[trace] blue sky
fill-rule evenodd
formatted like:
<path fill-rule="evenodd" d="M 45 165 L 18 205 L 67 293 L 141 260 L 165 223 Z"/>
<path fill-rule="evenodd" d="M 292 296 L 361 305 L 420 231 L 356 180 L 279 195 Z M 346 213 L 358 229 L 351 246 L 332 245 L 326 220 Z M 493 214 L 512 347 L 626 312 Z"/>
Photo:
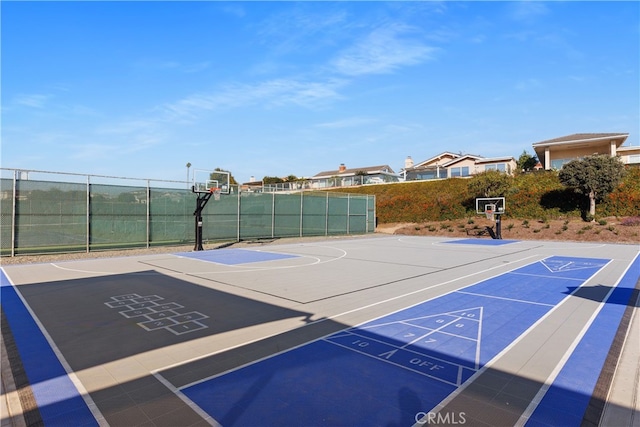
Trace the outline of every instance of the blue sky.
<path fill-rule="evenodd" d="M 186 180 L 186 162 L 199 169 L 224 168 L 241 182 L 266 176 L 312 176 L 321 171 L 334 170 L 342 163 L 351 168 L 388 164 L 398 173 L 408 155 L 418 162 L 445 151 L 518 158 L 524 150 L 533 155 L 532 143 L 573 133 L 592 132 L 629 132 L 628 145 L 639 145 L 640 2 L 617 2 L 431 2 L 21 2 L 2 1 L 2 167 L 160 179 Z"/>

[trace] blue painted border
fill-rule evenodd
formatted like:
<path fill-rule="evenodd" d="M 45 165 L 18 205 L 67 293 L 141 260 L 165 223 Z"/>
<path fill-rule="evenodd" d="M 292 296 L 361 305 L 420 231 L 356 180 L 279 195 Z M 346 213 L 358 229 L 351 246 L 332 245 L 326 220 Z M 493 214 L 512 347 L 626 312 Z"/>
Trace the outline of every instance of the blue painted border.
<path fill-rule="evenodd" d="M 99 426 L 97 421 L 48 342 L 6 275 L 4 269 L 0 269 L 0 300 L 12 333 L 27 377 L 37 404 L 44 425 L 75 426 Z"/>
<path fill-rule="evenodd" d="M 640 276 L 640 255 L 638 255 L 616 287 L 610 294 L 591 325 L 528 420 L 526 426 L 573 425 L 580 426 L 585 413 L 620 323 Z"/>

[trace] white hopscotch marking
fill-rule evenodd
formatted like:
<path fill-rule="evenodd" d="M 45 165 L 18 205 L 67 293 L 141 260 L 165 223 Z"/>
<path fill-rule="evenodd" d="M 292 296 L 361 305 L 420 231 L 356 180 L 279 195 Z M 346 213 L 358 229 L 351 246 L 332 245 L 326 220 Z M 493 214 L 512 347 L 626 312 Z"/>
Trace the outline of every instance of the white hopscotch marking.
<path fill-rule="evenodd" d="M 167 330 L 176 335 L 180 335 L 207 328 L 209 327 L 199 321 L 208 318 L 208 316 L 196 311 L 191 311 L 186 313 L 182 313 L 175 311 L 185 307 L 175 302 L 162 302 L 164 298 L 157 295 L 142 296 L 135 293 L 122 295 L 112 296 L 110 301 L 103 303 L 108 307 L 114 309 L 125 309 L 118 312 L 124 317 L 139 320 L 137 324 L 148 332 L 163 329 Z"/>

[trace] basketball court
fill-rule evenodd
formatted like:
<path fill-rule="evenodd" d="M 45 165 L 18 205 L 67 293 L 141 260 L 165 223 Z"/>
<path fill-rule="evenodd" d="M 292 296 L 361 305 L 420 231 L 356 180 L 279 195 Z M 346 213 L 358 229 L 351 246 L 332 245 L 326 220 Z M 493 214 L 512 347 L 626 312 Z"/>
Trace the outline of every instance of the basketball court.
<path fill-rule="evenodd" d="M 2 268 L 2 299 L 4 341 L 17 392 L 7 394 L 29 422 L 41 419 L 45 425 L 268 426 L 394 426 L 462 424 L 473 425 L 637 425 L 640 421 L 638 388 L 638 314 L 639 246 L 468 238 L 374 235 L 247 244 L 216 250 L 6 266 Z"/>

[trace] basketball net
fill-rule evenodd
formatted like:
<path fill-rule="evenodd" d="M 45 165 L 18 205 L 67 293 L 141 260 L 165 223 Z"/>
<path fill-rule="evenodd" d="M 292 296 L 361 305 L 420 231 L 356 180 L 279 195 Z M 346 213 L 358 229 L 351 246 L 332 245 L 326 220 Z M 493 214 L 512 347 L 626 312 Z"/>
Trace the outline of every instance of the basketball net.
<path fill-rule="evenodd" d="M 486 209 L 488 210 L 485 210 L 485 214 L 487 219 L 491 221 L 495 220 L 494 219 L 494 211 L 490 209 Z"/>
<path fill-rule="evenodd" d="M 220 188 L 211 188 L 210 191 L 211 192 L 213 193 L 214 200 L 220 200 L 221 190 Z"/>

